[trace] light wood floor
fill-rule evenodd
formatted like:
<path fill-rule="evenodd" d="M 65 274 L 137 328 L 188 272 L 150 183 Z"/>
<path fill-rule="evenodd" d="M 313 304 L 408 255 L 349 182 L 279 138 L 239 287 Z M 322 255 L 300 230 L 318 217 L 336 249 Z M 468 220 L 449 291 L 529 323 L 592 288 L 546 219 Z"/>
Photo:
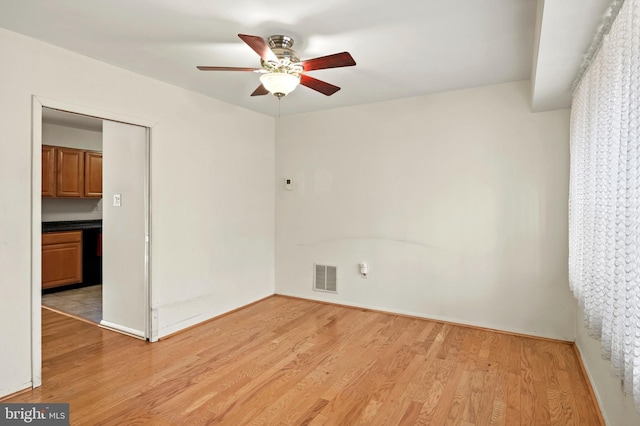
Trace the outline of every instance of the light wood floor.
<path fill-rule="evenodd" d="M 598 425 L 599 419 L 571 344 L 517 336 L 435 322 L 275 296 L 152 345 L 43 309 L 43 386 L 4 402 L 70 402 L 71 424 L 142 425 L 188 425 L 211 424 L 231 425 L 266 424 L 293 425 L 404 425 L 421 424 L 444 425 Z"/>

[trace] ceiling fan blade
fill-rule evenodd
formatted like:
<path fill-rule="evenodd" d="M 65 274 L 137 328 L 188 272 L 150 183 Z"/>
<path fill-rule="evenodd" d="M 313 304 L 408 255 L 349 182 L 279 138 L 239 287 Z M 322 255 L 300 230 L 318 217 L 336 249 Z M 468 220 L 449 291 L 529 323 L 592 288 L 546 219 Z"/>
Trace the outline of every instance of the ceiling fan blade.
<path fill-rule="evenodd" d="M 238 34 L 239 37 L 261 57 L 265 61 L 278 61 L 277 56 L 272 52 L 267 43 L 263 38 L 256 36 L 242 34 Z"/>
<path fill-rule="evenodd" d="M 307 71 L 331 68 L 354 66 L 356 65 L 356 62 L 348 52 L 343 52 L 335 54 L 316 58 L 303 61 L 302 63 L 305 72 Z"/>
<path fill-rule="evenodd" d="M 252 96 L 258 96 L 267 95 L 269 92 L 262 84 L 261 85 L 257 87 L 251 95 Z"/>
<path fill-rule="evenodd" d="M 202 71 L 247 71 L 247 72 L 251 71 L 251 72 L 260 70 L 260 68 L 254 68 L 232 67 L 210 66 L 197 66 L 197 70 L 198 69 Z"/>
<path fill-rule="evenodd" d="M 314 78 L 304 74 L 301 75 L 300 84 L 305 86 L 317 91 L 327 96 L 329 96 L 340 90 L 340 87 L 336 86 Z"/>

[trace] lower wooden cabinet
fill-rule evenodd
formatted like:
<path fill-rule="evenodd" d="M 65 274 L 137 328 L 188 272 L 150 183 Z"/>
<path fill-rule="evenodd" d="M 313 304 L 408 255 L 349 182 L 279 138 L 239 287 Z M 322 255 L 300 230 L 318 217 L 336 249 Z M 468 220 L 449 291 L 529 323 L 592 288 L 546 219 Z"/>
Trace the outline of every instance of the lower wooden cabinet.
<path fill-rule="evenodd" d="M 69 284 L 73 284 L 82 282 L 82 231 L 68 231 L 66 232 L 51 232 L 42 234 L 42 288 L 45 289 Z"/>

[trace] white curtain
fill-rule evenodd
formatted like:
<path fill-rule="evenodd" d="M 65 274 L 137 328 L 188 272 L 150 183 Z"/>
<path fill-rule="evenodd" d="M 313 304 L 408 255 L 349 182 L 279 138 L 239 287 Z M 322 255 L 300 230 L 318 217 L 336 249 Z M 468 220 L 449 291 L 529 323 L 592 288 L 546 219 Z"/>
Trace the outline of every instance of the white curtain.
<path fill-rule="evenodd" d="M 571 117 L 571 155 L 569 211 L 569 276 L 571 288 L 584 310 L 586 323 L 593 336 L 601 339 L 603 355 L 611 360 L 612 372 L 623 379 L 625 390 L 633 396 L 637 408 L 640 412 L 640 0 L 625 0 L 600 47 L 574 93 Z"/>

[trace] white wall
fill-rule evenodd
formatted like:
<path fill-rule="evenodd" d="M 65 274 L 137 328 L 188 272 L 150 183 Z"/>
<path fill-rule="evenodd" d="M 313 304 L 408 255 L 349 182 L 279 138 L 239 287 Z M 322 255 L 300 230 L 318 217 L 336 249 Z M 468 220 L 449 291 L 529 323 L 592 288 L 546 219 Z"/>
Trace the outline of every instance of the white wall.
<path fill-rule="evenodd" d="M 85 220 L 100 220 L 102 217 L 102 199 L 92 198 L 48 198 L 44 197 L 42 201 L 41 209 L 43 222 L 72 221 Z"/>
<path fill-rule="evenodd" d="M 279 118 L 276 127 L 276 293 L 298 296 L 569 340 L 575 339 L 575 308 L 567 281 L 568 110 L 531 114 L 528 104 L 529 82 L 521 82 Z M 338 266 L 338 295 L 312 291 L 313 262 Z M 357 264 L 363 260 L 370 264 L 369 278 L 359 278 Z M 284 191 L 282 179 L 293 178 L 295 190 Z"/>
<path fill-rule="evenodd" d="M 102 151 L 103 144 L 102 137 L 102 132 L 76 128 L 48 123 L 43 123 L 42 128 L 42 144 L 49 145 L 58 146 L 96 151 Z"/>
<path fill-rule="evenodd" d="M 102 200 L 93 198 L 42 198 L 42 222 L 82 220 L 98 220 L 102 218 Z M 49 123 L 43 123 L 42 130 L 42 143 L 48 145 L 59 146 L 97 151 L 102 151 L 102 133 L 100 132 L 57 125 Z"/>
<path fill-rule="evenodd" d="M 152 306 L 157 316 L 160 336 L 180 329 L 272 294 L 274 290 L 274 119 L 113 67 L 5 30 L 0 29 L 1 68 L 0 125 L 3 132 L 0 142 L 0 307 L 0 396 L 30 386 L 31 322 L 30 300 L 31 216 L 31 187 L 40 192 L 40 182 L 32 182 L 31 104 L 33 95 L 156 122 L 152 129 L 151 156 L 152 243 L 151 252 Z"/>
<path fill-rule="evenodd" d="M 640 414 L 635 409 L 632 397 L 625 394 L 620 379 L 610 375 L 610 361 L 602 358 L 601 344 L 599 340 L 590 337 L 584 323 L 584 312 L 578 307 L 577 314 L 577 324 L 576 343 L 593 387 L 604 418 L 607 425 L 614 426 L 636 426 L 640 424 Z"/>

